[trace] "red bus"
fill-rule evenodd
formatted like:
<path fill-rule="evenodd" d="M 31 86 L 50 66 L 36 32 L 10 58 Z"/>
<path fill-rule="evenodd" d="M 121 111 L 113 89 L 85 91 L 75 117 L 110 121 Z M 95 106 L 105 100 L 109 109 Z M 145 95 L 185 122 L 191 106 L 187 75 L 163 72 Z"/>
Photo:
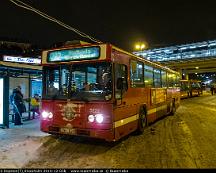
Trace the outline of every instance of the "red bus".
<path fill-rule="evenodd" d="M 155 63 L 122 50 L 110 44 L 86 44 L 82 45 L 72 45 L 43 51 L 42 55 L 43 75 L 43 89 L 42 104 L 41 131 L 53 134 L 64 134 L 69 135 L 84 136 L 103 139 L 109 141 L 115 141 L 135 131 L 141 133 L 148 124 L 167 114 L 173 114 L 179 105 L 180 101 L 179 73 Z"/>

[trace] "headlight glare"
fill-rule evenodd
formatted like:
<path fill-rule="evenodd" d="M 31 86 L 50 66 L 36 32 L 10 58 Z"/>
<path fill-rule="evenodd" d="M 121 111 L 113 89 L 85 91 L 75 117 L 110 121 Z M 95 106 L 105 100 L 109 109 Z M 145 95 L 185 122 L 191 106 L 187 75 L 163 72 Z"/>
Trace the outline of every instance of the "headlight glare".
<path fill-rule="evenodd" d="M 102 123 L 104 118 L 103 119 L 103 114 L 96 114 L 95 117 L 96 117 L 96 121 L 99 123 Z"/>
<path fill-rule="evenodd" d="M 94 122 L 95 117 L 93 116 L 95 115 L 89 115 L 88 118 L 89 123 L 90 122 Z"/>
<path fill-rule="evenodd" d="M 49 115 L 49 113 L 45 111 L 42 112 L 42 116 L 45 120 Z"/>
<path fill-rule="evenodd" d="M 48 116 L 48 118 L 51 118 L 49 119 L 53 118 L 53 115 L 51 111 Z"/>
<path fill-rule="evenodd" d="M 42 118 L 44 119 L 48 119 L 46 118 L 52 119 L 53 117 L 53 113 L 51 112 L 43 111 L 42 114 Z"/>

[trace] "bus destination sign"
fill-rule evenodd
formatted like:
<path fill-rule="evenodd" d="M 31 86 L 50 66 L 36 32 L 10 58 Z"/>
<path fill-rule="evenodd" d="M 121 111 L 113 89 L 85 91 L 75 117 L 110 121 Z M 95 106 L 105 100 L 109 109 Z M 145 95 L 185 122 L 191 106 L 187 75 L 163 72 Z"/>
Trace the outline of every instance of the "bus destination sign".
<path fill-rule="evenodd" d="M 94 47 L 85 47 L 69 49 L 58 50 L 49 52 L 47 56 L 47 61 L 50 62 L 57 62 L 72 61 L 81 60 L 96 59 L 100 57 L 100 47 L 96 47 L 96 46 Z"/>

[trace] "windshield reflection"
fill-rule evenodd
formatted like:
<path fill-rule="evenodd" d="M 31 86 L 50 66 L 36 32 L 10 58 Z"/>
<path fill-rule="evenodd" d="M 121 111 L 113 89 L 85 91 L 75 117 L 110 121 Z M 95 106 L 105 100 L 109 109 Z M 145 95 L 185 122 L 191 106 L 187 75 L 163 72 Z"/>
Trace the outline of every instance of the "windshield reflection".
<path fill-rule="evenodd" d="M 45 80 L 46 90 L 43 98 L 60 99 L 67 99 L 87 101 L 96 100 L 107 100 L 111 99 L 112 95 L 112 86 L 111 63 L 96 63 L 92 64 L 82 64 L 64 65 L 56 67 L 45 67 L 44 72 L 46 76 L 46 82 Z"/>

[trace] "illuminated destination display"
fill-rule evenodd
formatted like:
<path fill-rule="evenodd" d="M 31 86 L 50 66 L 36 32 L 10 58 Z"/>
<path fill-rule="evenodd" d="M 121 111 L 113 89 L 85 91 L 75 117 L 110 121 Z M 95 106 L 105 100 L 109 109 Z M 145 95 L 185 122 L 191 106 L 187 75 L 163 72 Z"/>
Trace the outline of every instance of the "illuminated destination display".
<path fill-rule="evenodd" d="M 7 56 L 3 56 L 3 61 L 12 62 L 22 63 L 31 64 L 41 64 L 41 59 L 31 58 L 21 57 Z"/>
<path fill-rule="evenodd" d="M 100 57 L 100 47 L 81 47 L 83 48 L 78 48 L 68 49 L 52 51 L 48 53 L 47 60 L 49 62 L 58 62 L 68 61 L 81 60 L 96 59 Z"/>

